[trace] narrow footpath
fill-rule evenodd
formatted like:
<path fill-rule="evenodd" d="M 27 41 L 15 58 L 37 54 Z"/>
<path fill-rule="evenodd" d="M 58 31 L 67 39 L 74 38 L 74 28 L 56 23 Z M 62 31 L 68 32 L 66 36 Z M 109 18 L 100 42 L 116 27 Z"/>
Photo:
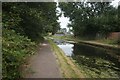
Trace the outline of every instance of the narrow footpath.
<path fill-rule="evenodd" d="M 62 78 L 62 76 L 60 72 L 59 67 L 56 60 L 55 56 L 52 51 L 48 42 L 46 40 L 41 46 L 38 51 L 37 54 L 36 54 L 30 58 L 27 72 L 24 78 Z"/>

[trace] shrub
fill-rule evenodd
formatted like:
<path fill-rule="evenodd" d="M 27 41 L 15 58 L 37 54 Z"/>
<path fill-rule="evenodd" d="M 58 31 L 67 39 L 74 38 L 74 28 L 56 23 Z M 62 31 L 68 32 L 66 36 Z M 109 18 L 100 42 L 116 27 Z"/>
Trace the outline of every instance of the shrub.
<path fill-rule="evenodd" d="M 35 44 L 34 42 L 30 42 L 32 41 L 26 37 L 22 36 L 21 37 L 18 33 L 17 35 L 14 30 L 11 30 L 3 29 L 2 44 L 2 53 L 3 51 L 2 58 L 3 56 L 2 61 L 2 71 L 3 69 L 2 74 L 4 79 L 9 80 L 13 80 L 17 78 L 20 78 L 21 76 L 20 69 L 19 71 L 20 65 L 22 65 L 23 64 L 25 59 L 26 59 L 27 56 L 29 56 L 35 52 Z"/>

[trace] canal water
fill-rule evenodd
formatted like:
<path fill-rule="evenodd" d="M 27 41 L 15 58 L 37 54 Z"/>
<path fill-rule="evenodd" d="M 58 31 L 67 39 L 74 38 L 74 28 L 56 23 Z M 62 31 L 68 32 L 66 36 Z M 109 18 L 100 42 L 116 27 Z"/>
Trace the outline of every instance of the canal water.
<path fill-rule="evenodd" d="M 58 46 L 59 47 L 64 51 L 65 55 L 70 57 L 76 61 L 76 62 L 83 71 L 82 71 L 86 76 L 86 77 L 90 78 L 88 77 L 99 78 L 120 78 L 120 62 L 118 56 L 120 56 L 120 55 L 117 54 L 119 54 L 118 51 L 111 51 L 106 49 L 95 47 L 93 46 L 80 43 L 68 43 L 64 41 L 57 41 L 59 40 L 55 41 L 55 42 Z"/>

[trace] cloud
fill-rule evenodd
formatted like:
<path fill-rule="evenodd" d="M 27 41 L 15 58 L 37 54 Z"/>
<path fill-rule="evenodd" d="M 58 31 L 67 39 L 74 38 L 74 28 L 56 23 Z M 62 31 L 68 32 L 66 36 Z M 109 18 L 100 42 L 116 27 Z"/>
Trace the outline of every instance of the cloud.
<path fill-rule="evenodd" d="M 111 5 L 112 5 L 117 8 L 119 4 L 120 0 L 115 0 L 113 1 L 112 1 Z"/>
<path fill-rule="evenodd" d="M 65 17 L 64 17 L 63 13 L 61 17 L 60 16 L 58 22 L 60 22 L 61 29 L 62 28 L 67 28 L 68 23 L 70 23 L 69 18 Z"/>

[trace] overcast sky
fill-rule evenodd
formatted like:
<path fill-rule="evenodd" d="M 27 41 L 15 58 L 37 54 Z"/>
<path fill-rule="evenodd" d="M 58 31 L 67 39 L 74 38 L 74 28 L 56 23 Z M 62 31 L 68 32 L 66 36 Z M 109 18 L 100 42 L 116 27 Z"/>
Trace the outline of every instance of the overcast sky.
<path fill-rule="evenodd" d="M 67 32 L 68 31 L 67 24 L 70 23 L 69 18 L 63 16 L 65 15 L 63 13 L 61 17 L 60 16 L 58 22 L 60 22 L 61 29 L 62 28 L 67 28 Z M 119 6 L 118 5 L 118 2 L 120 2 L 120 0 L 114 0 L 111 4 L 115 7 Z M 61 10 L 61 9 L 57 7 L 57 9 L 59 12 L 60 14 Z M 57 0 L 55 0 L 55 1 L 56 1 Z M 58 3 L 57 4 L 58 6 Z"/>

